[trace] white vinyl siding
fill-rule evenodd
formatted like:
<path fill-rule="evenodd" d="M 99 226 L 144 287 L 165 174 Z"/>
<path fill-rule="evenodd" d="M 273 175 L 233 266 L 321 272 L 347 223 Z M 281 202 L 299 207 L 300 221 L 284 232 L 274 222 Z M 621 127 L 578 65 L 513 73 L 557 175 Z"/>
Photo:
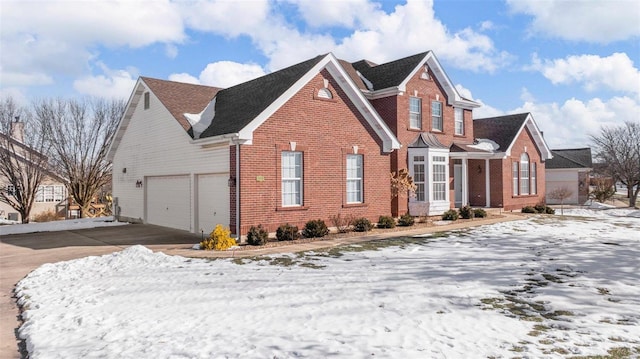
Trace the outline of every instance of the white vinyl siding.
<path fill-rule="evenodd" d="M 443 156 L 433 156 L 433 201 L 442 201 L 446 200 L 446 186 L 447 182 L 446 171 L 446 158 Z"/>
<path fill-rule="evenodd" d="M 422 102 L 420 98 L 410 97 L 409 107 L 410 121 L 410 128 L 415 129 L 422 129 L 422 116 L 421 114 Z"/>
<path fill-rule="evenodd" d="M 351 154 L 353 155 L 347 155 L 347 161 L 346 165 L 347 173 L 346 187 L 347 203 L 363 203 L 363 155 Z"/>
<path fill-rule="evenodd" d="M 464 135 L 464 113 L 462 108 L 455 108 L 454 114 L 455 118 L 455 134 L 458 135 Z"/>
<path fill-rule="evenodd" d="M 302 164 L 302 152 L 294 152 L 286 151 L 282 153 L 282 160 L 281 164 L 282 170 L 282 206 L 301 206 L 303 202 L 302 189 L 302 179 L 303 175 Z"/>
<path fill-rule="evenodd" d="M 442 106 L 442 102 L 436 101 L 432 101 L 432 130 L 439 131 L 443 131 L 443 127 Z"/>

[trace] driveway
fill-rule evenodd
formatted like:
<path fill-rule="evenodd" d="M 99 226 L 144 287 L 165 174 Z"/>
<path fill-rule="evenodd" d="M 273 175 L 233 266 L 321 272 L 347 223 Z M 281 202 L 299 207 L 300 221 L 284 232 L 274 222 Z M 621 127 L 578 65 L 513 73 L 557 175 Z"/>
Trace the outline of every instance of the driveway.
<path fill-rule="evenodd" d="M 200 237 L 186 232 L 150 225 L 135 224 L 133 225 L 117 226 L 68 231 L 32 233 L 0 236 L 0 359 L 21 358 L 19 343 L 16 338 L 17 330 L 20 324 L 18 320 L 19 313 L 13 293 L 14 285 L 34 269 L 43 264 L 69 260 L 94 255 L 101 255 L 115 252 L 136 244 L 144 245 L 154 250 L 164 250 L 185 249 L 200 241 Z"/>

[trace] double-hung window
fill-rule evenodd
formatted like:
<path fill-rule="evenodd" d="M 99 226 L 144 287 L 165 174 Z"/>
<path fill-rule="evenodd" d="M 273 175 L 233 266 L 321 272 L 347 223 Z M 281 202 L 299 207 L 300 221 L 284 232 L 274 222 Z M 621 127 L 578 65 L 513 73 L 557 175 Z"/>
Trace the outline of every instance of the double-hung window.
<path fill-rule="evenodd" d="M 455 108 L 454 114 L 455 128 L 455 134 L 458 135 L 464 135 L 464 113 L 462 108 Z"/>
<path fill-rule="evenodd" d="M 363 155 L 351 154 L 347 155 L 346 170 L 347 173 L 346 186 L 347 203 L 363 203 Z"/>
<path fill-rule="evenodd" d="M 416 201 L 423 202 L 425 201 L 425 156 L 413 156 L 413 180 L 416 187 L 415 195 L 416 197 Z"/>
<path fill-rule="evenodd" d="M 522 153 L 520 161 L 520 195 L 529 195 L 529 157 L 526 153 Z"/>
<path fill-rule="evenodd" d="M 432 101 L 432 130 L 439 131 L 443 131 L 443 125 L 442 106 L 442 102 L 436 101 Z"/>
<path fill-rule="evenodd" d="M 415 129 L 421 129 L 422 127 L 421 125 L 422 121 L 421 110 L 422 106 L 421 99 L 416 97 L 409 97 L 409 110 L 410 124 L 410 128 Z"/>
<path fill-rule="evenodd" d="M 303 177 L 302 152 L 284 151 L 281 157 L 281 162 L 282 198 L 282 206 L 302 206 L 303 200 Z"/>
<path fill-rule="evenodd" d="M 517 162 L 513 162 L 512 165 L 512 179 L 513 194 L 514 196 L 518 195 L 519 181 L 519 163 Z"/>
<path fill-rule="evenodd" d="M 530 193 L 533 194 L 537 194 L 537 184 L 536 180 L 537 172 L 537 164 L 534 162 L 532 162 L 530 168 L 530 174 L 531 188 Z"/>
<path fill-rule="evenodd" d="M 14 185 L 10 184 L 6 186 L 6 191 L 7 195 L 15 196 L 16 194 L 16 190 Z"/>
<path fill-rule="evenodd" d="M 446 200 L 446 189 L 447 185 L 446 170 L 446 157 L 442 156 L 432 156 L 433 162 L 433 201 L 442 201 Z"/>

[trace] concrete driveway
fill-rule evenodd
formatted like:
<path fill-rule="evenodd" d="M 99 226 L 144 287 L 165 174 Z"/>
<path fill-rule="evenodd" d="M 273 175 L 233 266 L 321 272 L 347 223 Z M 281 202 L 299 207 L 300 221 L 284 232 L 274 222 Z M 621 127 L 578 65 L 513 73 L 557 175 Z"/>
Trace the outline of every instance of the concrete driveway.
<path fill-rule="evenodd" d="M 17 339 L 17 329 L 19 325 L 19 313 L 13 293 L 15 284 L 34 269 L 43 264 L 69 260 L 94 255 L 101 255 L 116 252 L 130 246 L 139 244 L 144 245 L 154 250 L 177 250 L 189 248 L 194 244 L 200 241 L 200 236 L 181 231 L 150 225 L 135 224 L 131 225 L 95 228 L 79 230 L 10 235 L 0 236 L 0 358 L 22 358 L 20 343 Z"/>

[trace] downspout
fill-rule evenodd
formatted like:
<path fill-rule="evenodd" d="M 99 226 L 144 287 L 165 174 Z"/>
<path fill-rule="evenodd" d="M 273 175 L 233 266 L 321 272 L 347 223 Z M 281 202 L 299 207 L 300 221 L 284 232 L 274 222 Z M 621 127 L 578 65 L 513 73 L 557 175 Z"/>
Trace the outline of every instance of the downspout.
<path fill-rule="evenodd" d="M 239 141 L 235 144 L 236 150 L 236 154 L 235 158 L 236 162 L 235 167 L 236 187 L 235 185 L 236 193 L 235 199 L 236 201 L 236 234 L 238 242 L 242 241 L 241 240 L 240 229 L 240 188 L 241 188 L 240 183 L 241 183 L 240 178 L 240 145 Z"/>

